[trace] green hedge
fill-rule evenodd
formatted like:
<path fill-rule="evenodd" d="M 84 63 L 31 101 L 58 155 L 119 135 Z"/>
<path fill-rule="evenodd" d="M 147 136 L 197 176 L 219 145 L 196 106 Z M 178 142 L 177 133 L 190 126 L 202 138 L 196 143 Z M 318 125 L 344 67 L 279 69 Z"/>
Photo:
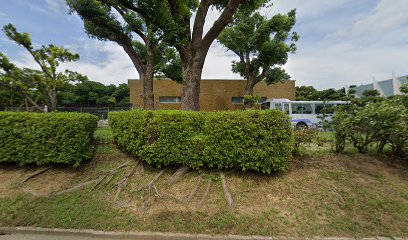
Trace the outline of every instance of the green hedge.
<path fill-rule="evenodd" d="M 293 132 L 288 118 L 284 113 L 277 111 L 238 111 L 216 112 L 197 112 L 168 110 L 154 111 L 135 110 L 131 111 L 113 112 L 109 113 L 109 123 L 113 131 L 114 138 L 117 144 L 126 151 L 141 158 L 148 163 L 158 166 L 183 165 L 196 169 L 204 167 L 227 168 L 234 168 L 238 167 L 244 170 L 251 170 L 268 173 L 285 169 L 293 147 Z"/>
<path fill-rule="evenodd" d="M 93 148 L 92 143 L 94 131 L 96 130 L 98 118 L 92 114 L 72 113 L 24 113 L 0 112 L 0 162 L 14 162 L 20 165 L 31 164 L 42 165 L 50 163 L 58 163 L 76 166 L 80 165 L 85 160 L 90 159 L 93 155 Z"/>

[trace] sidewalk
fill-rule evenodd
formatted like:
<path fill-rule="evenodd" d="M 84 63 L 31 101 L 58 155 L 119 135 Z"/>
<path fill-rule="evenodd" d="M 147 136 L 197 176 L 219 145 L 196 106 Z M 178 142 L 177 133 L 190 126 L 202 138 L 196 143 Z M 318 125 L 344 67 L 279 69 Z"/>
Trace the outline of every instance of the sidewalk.
<path fill-rule="evenodd" d="M 119 239 L 128 240 L 292 240 L 300 238 L 280 237 L 245 236 L 231 235 L 215 235 L 195 234 L 173 233 L 143 232 L 108 232 L 89 230 L 57 229 L 22 227 L 6 228 L 0 227 L 0 240 L 93 240 L 97 239 L 110 240 L 115 240 Z M 323 238 L 315 237 L 310 238 L 302 238 L 310 240 L 314 239 L 319 240 L 351 240 L 355 238 L 329 237 Z M 366 240 L 389 240 L 393 239 L 398 240 L 403 240 L 403 238 L 374 237 L 370 238 L 359 238 Z"/>

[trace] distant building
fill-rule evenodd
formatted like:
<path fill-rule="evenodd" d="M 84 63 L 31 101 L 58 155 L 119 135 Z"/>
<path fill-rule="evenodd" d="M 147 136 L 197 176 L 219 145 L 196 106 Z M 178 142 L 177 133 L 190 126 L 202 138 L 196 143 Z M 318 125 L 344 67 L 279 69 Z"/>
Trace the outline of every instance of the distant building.
<path fill-rule="evenodd" d="M 397 77 L 396 78 L 393 74 L 393 78 L 377 82 L 374 77 L 373 79 L 373 83 L 369 84 L 361 85 L 354 88 L 353 88 L 356 92 L 356 97 L 359 97 L 358 98 L 363 96 L 363 92 L 367 90 L 377 90 L 380 94 L 382 96 L 387 97 L 401 94 L 400 92 L 400 88 L 403 84 L 408 83 L 408 81 L 407 76 Z"/>
<path fill-rule="evenodd" d="M 244 109 L 243 102 L 244 91 L 246 82 L 245 80 L 201 80 L 200 107 L 202 111 L 231 110 Z M 180 109 L 181 105 L 181 101 L 182 85 L 168 79 L 154 79 L 154 99 L 155 109 Z M 274 98 L 286 98 L 291 100 L 295 100 L 295 80 L 285 81 L 285 82 L 268 85 L 263 81 L 257 84 L 254 89 L 254 95 L 258 95 L 264 100 Z M 141 80 L 136 79 L 129 79 L 128 83 L 130 90 L 130 100 L 134 107 L 143 107 L 142 88 Z"/>

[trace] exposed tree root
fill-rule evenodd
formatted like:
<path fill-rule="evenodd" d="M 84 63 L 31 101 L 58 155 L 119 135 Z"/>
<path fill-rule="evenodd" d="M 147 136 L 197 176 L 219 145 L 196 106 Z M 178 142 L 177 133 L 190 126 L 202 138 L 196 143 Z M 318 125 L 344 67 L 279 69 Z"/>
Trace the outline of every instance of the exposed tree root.
<path fill-rule="evenodd" d="M 222 172 L 218 173 L 220 174 L 221 179 L 225 197 L 228 203 L 231 208 L 233 207 L 233 200 L 231 195 L 228 189 L 227 184 L 224 173 Z"/>
<path fill-rule="evenodd" d="M 98 181 L 92 189 L 92 190 L 97 188 L 98 187 L 102 187 L 102 185 L 106 186 L 104 187 L 108 186 L 111 181 L 116 175 L 119 170 L 125 167 L 130 163 L 128 162 L 126 162 L 122 164 L 111 170 L 109 170 L 107 174 L 100 179 L 100 181 Z M 104 184 L 100 184 L 106 179 L 107 179 L 104 183 Z"/>
<path fill-rule="evenodd" d="M 206 189 L 202 198 L 200 202 L 200 205 L 202 205 L 206 200 L 208 196 L 210 189 L 212 181 L 211 177 L 210 179 L 209 177 L 207 184 Z"/>
<path fill-rule="evenodd" d="M 146 188 L 147 188 L 149 192 L 149 197 L 150 195 L 151 189 L 153 185 L 160 177 L 164 172 L 164 170 L 163 170 L 153 178 L 147 185 L 143 186 L 136 190 L 136 192 L 138 192 Z"/>
<path fill-rule="evenodd" d="M 140 162 L 141 170 L 142 175 L 143 174 L 145 170 L 143 161 Z"/>
<path fill-rule="evenodd" d="M 77 185 L 71 188 L 54 193 L 54 195 L 60 195 L 66 193 L 72 192 L 82 189 L 95 183 L 99 180 L 96 179 L 94 180 L 88 181 Z"/>
<path fill-rule="evenodd" d="M 138 163 L 136 163 L 136 164 L 131 172 L 130 172 L 117 184 L 118 186 L 117 191 L 115 195 L 114 199 L 115 203 L 119 198 L 120 193 L 124 190 L 126 186 L 129 179 L 135 174 Z"/>
<path fill-rule="evenodd" d="M 155 185 L 154 188 L 158 196 L 162 198 L 165 197 L 180 203 L 185 203 L 185 201 L 181 200 L 183 199 L 180 199 L 172 194 L 160 191 L 160 189 L 159 191 Z"/>
<path fill-rule="evenodd" d="M 180 166 L 182 167 L 178 168 L 176 172 L 169 178 L 168 183 L 171 185 L 178 181 L 178 180 L 188 172 L 189 168 L 185 166 Z"/>
<path fill-rule="evenodd" d="M 186 202 L 190 202 L 193 198 L 194 196 L 198 191 L 200 187 L 202 181 L 202 177 L 199 177 L 199 179 L 195 187 L 191 193 L 189 195 L 186 201 Z"/>
<path fill-rule="evenodd" d="M 47 171 L 53 167 L 51 166 L 44 168 L 37 171 L 31 174 L 22 180 L 20 183 L 21 184 L 26 182 L 30 179 L 43 173 Z"/>

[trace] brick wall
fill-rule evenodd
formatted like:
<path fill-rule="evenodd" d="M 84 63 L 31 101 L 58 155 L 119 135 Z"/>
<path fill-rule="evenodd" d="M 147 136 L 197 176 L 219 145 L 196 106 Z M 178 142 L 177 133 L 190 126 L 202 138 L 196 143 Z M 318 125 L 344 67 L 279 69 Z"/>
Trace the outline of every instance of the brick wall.
<path fill-rule="evenodd" d="M 232 104 L 232 97 L 243 97 L 246 82 L 243 80 L 202 80 L 201 83 L 200 104 L 201 110 L 205 111 L 224 110 L 230 110 L 243 109 L 243 104 Z M 277 83 L 268 86 L 265 82 L 261 82 L 256 85 L 254 89 L 254 94 L 268 99 L 275 98 L 286 98 L 291 100 L 295 100 L 295 80 L 291 80 L 283 83 Z M 177 103 L 159 103 L 159 96 L 181 96 L 181 85 L 171 80 L 165 79 L 156 79 L 154 82 L 154 93 L 155 109 L 180 109 L 181 104 Z M 130 102 L 136 107 L 142 107 L 143 106 L 141 81 L 134 79 L 129 79 L 128 82 L 130 90 Z"/>

